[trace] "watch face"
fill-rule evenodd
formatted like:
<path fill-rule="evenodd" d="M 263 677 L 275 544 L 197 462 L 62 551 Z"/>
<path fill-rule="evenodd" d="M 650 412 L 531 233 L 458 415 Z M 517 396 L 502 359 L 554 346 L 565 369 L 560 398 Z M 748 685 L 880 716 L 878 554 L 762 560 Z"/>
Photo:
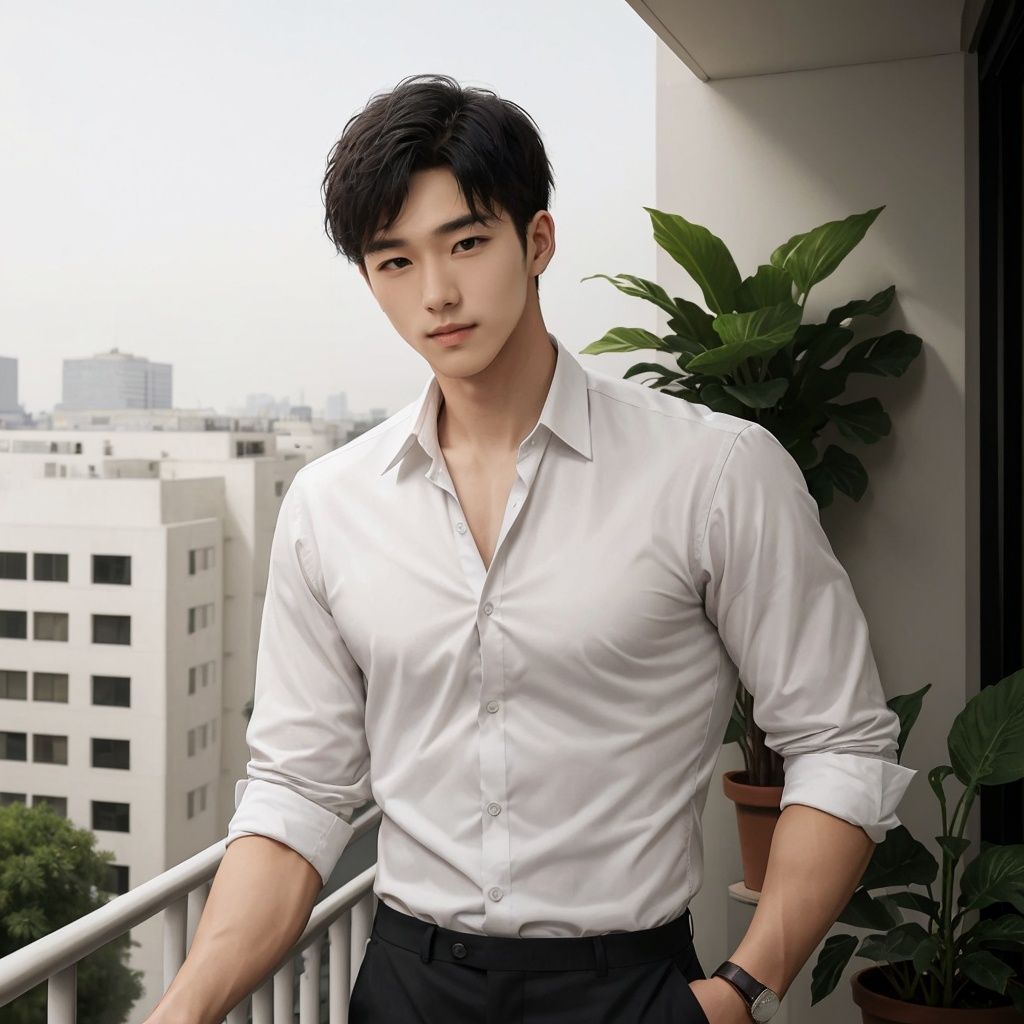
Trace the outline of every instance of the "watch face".
<path fill-rule="evenodd" d="M 767 1022 L 779 1009 L 780 1001 L 776 993 L 770 989 L 765 988 L 754 1001 L 749 1009 L 754 1022 Z"/>

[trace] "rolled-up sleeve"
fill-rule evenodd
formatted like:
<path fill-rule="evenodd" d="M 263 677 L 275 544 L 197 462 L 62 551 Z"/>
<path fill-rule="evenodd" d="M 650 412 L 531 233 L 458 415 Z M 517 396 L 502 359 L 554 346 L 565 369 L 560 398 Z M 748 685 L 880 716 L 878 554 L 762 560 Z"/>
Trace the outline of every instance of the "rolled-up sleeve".
<path fill-rule="evenodd" d="M 353 811 L 370 799 L 370 758 L 365 733 L 365 679 L 343 640 L 329 606 L 316 543 L 310 531 L 306 512 L 304 470 L 299 471 L 282 500 L 271 546 L 270 565 L 256 661 L 254 707 L 245 735 L 250 751 L 246 777 L 235 784 L 235 812 L 228 825 L 226 845 L 242 835 L 261 834 L 288 845 L 310 862 L 325 883 L 353 833 Z"/>
<path fill-rule="evenodd" d="M 817 505 L 794 459 L 768 429 L 754 422 L 735 435 L 714 482 L 705 525 L 694 541 L 698 557 L 697 578 L 702 585 L 706 614 L 716 627 L 746 689 L 753 695 L 753 718 L 766 735 L 766 744 L 784 758 L 785 779 L 780 808 L 796 803 L 814 807 L 860 826 L 876 844 L 900 822 L 894 811 L 916 771 L 895 763 L 900 719 L 887 705 L 870 644 L 867 624 L 848 577 L 822 529 Z"/>

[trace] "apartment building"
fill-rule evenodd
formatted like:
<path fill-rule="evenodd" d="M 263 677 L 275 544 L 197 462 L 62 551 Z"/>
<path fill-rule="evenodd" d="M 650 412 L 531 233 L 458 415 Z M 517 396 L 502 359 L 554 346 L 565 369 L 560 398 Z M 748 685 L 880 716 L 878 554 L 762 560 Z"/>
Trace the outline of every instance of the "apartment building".
<path fill-rule="evenodd" d="M 298 453 L 278 453 L 274 434 L 207 432 L 0 430 L 0 802 L 48 803 L 97 837 L 97 847 L 115 853 L 108 884 L 114 894 L 136 886 L 222 837 L 233 810 L 234 782 L 246 772 L 245 733 L 272 536 L 281 499 L 304 458 Z M 144 971 L 147 996 L 162 986 L 158 918 L 133 930 L 132 966 Z"/>

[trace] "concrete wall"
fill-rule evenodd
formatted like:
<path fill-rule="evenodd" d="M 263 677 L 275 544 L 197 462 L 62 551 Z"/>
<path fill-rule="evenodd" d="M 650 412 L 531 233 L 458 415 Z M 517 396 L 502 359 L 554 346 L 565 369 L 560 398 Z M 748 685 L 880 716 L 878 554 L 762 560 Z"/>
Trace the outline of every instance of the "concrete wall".
<path fill-rule="evenodd" d="M 972 56 L 954 54 L 701 83 L 660 41 L 658 51 L 656 206 L 708 227 L 728 244 L 743 276 L 753 273 L 777 245 L 800 231 L 886 204 L 867 236 L 833 275 L 810 292 L 805 320 L 820 320 L 829 309 L 896 283 L 896 302 L 870 334 L 900 328 L 923 337 L 923 352 L 902 378 L 854 377 L 840 402 L 876 396 L 893 419 L 893 433 L 874 446 L 849 446 L 831 426 L 819 440 L 848 447 L 862 459 L 870 479 L 860 503 L 839 495 L 820 517 L 836 553 L 847 570 L 867 619 L 883 685 L 889 697 L 933 683 L 902 760 L 919 770 L 898 811 L 901 821 L 935 852 L 931 837 L 939 832 L 938 808 L 927 782 L 927 769 L 948 759 L 944 740 L 954 716 L 978 689 L 976 640 L 972 623 L 977 605 L 972 507 L 976 501 L 976 299 L 974 294 L 976 214 Z M 705 877 L 693 908 L 698 954 L 708 973 L 735 950 L 753 910 L 728 898 L 727 886 L 741 878 L 734 808 L 713 782 L 705 812 Z M 861 1015 L 851 999 L 848 976 L 870 964 L 856 957 L 831 997 L 811 1008 L 809 986 L 816 950 L 784 1001 L 783 1021 L 855 1024 Z M 702 303 L 701 292 L 679 265 L 659 250 L 658 279 L 671 293 Z M 733 744 L 720 755 L 720 773 L 743 764 Z"/>

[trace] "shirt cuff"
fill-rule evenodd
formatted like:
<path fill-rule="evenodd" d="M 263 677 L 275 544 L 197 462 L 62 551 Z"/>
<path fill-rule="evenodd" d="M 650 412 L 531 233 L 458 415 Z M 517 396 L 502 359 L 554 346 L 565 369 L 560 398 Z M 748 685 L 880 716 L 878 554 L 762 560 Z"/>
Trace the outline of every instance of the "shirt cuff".
<path fill-rule="evenodd" d="M 325 886 L 344 849 L 354 833 L 354 827 L 341 817 L 282 785 L 264 780 L 247 778 L 237 780 L 235 788 L 235 812 L 228 825 L 225 848 L 235 839 L 243 835 L 262 835 L 279 841 L 304 857 L 319 873 Z"/>
<path fill-rule="evenodd" d="M 793 803 L 811 806 L 862 827 L 875 844 L 881 843 L 887 831 L 901 824 L 894 812 L 916 771 L 891 761 L 868 755 L 822 751 L 813 751 L 784 758 L 785 785 L 780 803 L 780 810 Z"/>

